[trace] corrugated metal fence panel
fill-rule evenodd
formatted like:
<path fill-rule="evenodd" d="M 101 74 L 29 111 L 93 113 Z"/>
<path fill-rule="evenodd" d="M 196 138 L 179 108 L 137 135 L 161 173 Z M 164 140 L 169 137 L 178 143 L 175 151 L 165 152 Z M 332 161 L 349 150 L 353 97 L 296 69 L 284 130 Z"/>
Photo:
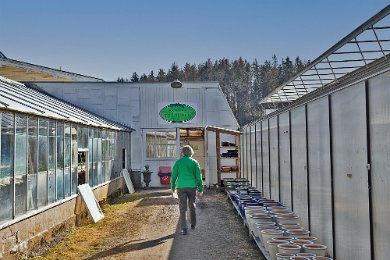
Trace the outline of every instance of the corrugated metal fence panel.
<path fill-rule="evenodd" d="M 308 167 L 309 175 L 310 211 L 311 233 L 314 236 L 319 238 L 321 242 L 327 245 L 329 253 L 333 251 L 332 222 L 331 179 L 330 146 L 329 119 L 329 114 L 328 97 L 324 97 L 308 104 L 307 114 L 308 120 L 308 147 L 309 163 Z"/>
<path fill-rule="evenodd" d="M 291 142 L 292 164 L 292 176 L 293 202 L 294 212 L 298 214 L 301 218 L 303 226 L 309 229 L 308 222 L 308 202 L 307 167 L 307 163 L 306 132 L 306 124 L 305 105 L 300 107 L 296 108 L 291 111 Z"/>
<path fill-rule="evenodd" d="M 251 150 L 250 152 L 251 147 L 250 145 L 251 141 L 250 138 L 251 138 L 250 134 L 251 128 L 249 125 L 247 128 L 247 136 L 246 145 L 247 143 L 246 150 L 246 154 L 247 174 L 247 178 L 250 182 L 251 178 Z"/>
<path fill-rule="evenodd" d="M 372 187 L 372 198 L 373 220 L 375 224 L 373 232 L 374 236 L 374 253 L 376 259 L 388 259 L 390 254 L 390 245 L 389 247 L 390 231 L 389 223 L 390 217 L 390 209 L 389 205 L 390 191 L 390 177 L 389 173 L 390 165 L 390 149 L 389 145 L 390 135 L 390 83 L 390 73 L 388 72 L 369 80 L 370 123 L 371 145 L 371 165 Z"/>
<path fill-rule="evenodd" d="M 279 164 L 278 133 L 278 116 L 269 119 L 270 135 L 270 172 L 271 194 L 271 198 L 277 201 L 279 201 Z"/>
<path fill-rule="evenodd" d="M 256 153 L 257 161 L 257 183 L 256 185 L 257 189 L 262 190 L 262 163 L 261 144 L 261 122 L 257 122 L 259 123 L 256 123 L 256 137 L 257 155 Z"/>
<path fill-rule="evenodd" d="M 247 136 L 247 128 L 246 126 L 243 130 L 243 142 L 242 140 L 243 147 L 242 151 L 243 163 L 243 178 L 247 178 L 247 146 L 246 140 Z"/>
<path fill-rule="evenodd" d="M 262 122 L 262 151 L 263 171 L 263 193 L 265 197 L 270 198 L 270 189 L 269 168 L 269 134 L 268 130 L 269 128 L 269 124 L 268 120 L 266 120 Z"/>
<path fill-rule="evenodd" d="M 251 184 L 252 186 L 256 186 L 256 159 L 257 161 L 256 154 L 256 148 L 255 125 L 252 125 L 251 128 Z"/>
<path fill-rule="evenodd" d="M 335 237 L 336 259 L 370 259 L 370 236 L 368 186 L 367 161 L 367 145 L 365 95 L 365 89 L 364 82 L 332 94 L 331 98 L 332 102 L 332 142 L 334 189 L 335 223 Z"/>
<path fill-rule="evenodd" d="M 280 201 L 286 206 L 291 208 L 291 184 L 290 149 L 289 125 L 289 114 L 290 113 L 286 112 L 279 115 L 279 156 L 280 156 L 279 160 L 280 164 L 279 163 L 280 171 Z"/>

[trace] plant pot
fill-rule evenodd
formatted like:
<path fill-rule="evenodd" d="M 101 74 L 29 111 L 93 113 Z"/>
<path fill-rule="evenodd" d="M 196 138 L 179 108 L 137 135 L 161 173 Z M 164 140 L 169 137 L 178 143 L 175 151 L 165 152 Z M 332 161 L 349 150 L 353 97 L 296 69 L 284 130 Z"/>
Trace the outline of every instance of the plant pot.
<path fill-rule="evenodd" d="M 300 226 L 300 224 L 292 223 L 281 223 L 279 224 L 283 229 L 283 227 L 296 226 Z"/>
<path fill-rule="evenodd" d="M 280 244 L 282 245 L 278 245 L 278 251 L 281 253 L 287 253 L 295 255 L 295 254 L 300 253 L 302 247 L 298 245 L 290 244 Z"/>
<path fill-rule="evenodd" d="M 304 245 L 303 248 L 304 252 L 307 253 L 313 253 L 317 255 L 318 256 L 326 256 L 327 251 L 327 247 L 325 245 L 319 244 L 311 244 L 309 245 Z"/>
<path fill-rule="evenodd" d="M 262 222 L 273 222 L 272 219 L 273 221 L 272 217 L 266 214 L 254 214 L 249 218 L 249 222 L 248 224 L 250 231 L 254 231 L 255 227 L 255 223 Z"/>
<path fill-rule="evenodd" d="M 278 223 L 281 224 L 299 224 L 299 222 L 300 218 L 298 216 L 292 215 L 285 215 L 281 216 L 277 216 L 276 218 Z"/>
<path fill-rule="evenodd" d="M 285 243 L 291 243 L 289 242 L 293 240 L 293 239 L 292 237 L 286 236 L 276 236 L 272 237 L 272 240 L 278 240 L 285 241 Z"/>
<path fill-rule="evenodd" d="M 143 180 L 145 184 L 145 187 L 148 188 L 149 188 L 149 184 L 151 181 L 151 176 L 152 172 L 143 172 Z"/>
<path fill-rule="evenodd" d="M 299 225 L 290 225 L 292 226 L 288 226 L 282 227 L 282 229 L 288 232 L 289 231 L 297 231 L 302 230 L 305 228 Z"/>
<path fill-rule="evenodd" d="M 295 255 L 298 256 L 307 257 L 311 259 L 316 256 L 316 254 L 310 253 L 299 253 Z"/>
<path fill-rule="evenodd" d="M 272 237 L 277 236 L 282 236 L 284 232 L 282 230 L 274 229 L 265 229 L 260 231 L 262 237 L 261 238 L 262 243 L 267 251 L 268 251 L 268 246 L 267 242 L 270 240 L 272 240 Z"/>
<path fill-rule="evenodd" d="M 279 260 L 285 260 L 290 259 L 293 255 L 294 257 L 294 254 L 288 253 L 277 253 L 276 255 L 276 259 Z"/>
<path fill-rule="evenodd" d="M 293 244 L 300 245 L 300 246 L 314 244 L 314 242 L 305 240 L 296 239 L 294 240 L 293 240 L 289 243 Z"/>
<path fill-rule="evenodd" d="M 288 230 L 287 233 L 289 236 L 292 236 L 296 238 L 297 239 L 301 238 L 302 237 L 309 237 L 310 233 L 310 231 L 303 229 L 301 230 Z"/>
<path fill-rule="evenodd" d="M 255 227 L 253 231 L 254 235 L 261 240 L 262 238 L 261 231 L 264 230 L 271 230 L 275 229 L 279 230 L 279 227 L 278 227 L 274 225 L 256 225 L 257 223 L 255 225 Z M 272 223 L 271 221 L 270 223 Z"/>
<path fill-rule="evenodd" d="M 318 242 L 318 238 L 314 237 L 309 237 L 311 236 L 307 237 L 301 237 L 297 239 L 302 240 L 304 240 L 311 241 L 315 243 L 317 240 Z"/>
<path fill-rule="evenodd" d="M 286 242 L 287 241 L 277 240 L 271 240 L 267 241 L 268 251 L 270 256 L 272 260 L 277 260 L 276 255 L 278 252 L 278 248 L 276 247 L 280 244 L 285 244 Z"/>

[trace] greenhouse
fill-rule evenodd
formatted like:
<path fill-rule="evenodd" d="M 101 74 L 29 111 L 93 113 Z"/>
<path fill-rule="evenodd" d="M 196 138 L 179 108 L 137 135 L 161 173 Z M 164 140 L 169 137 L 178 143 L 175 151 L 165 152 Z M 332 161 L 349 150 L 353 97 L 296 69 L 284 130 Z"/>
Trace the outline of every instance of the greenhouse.
<path fill-rule="evenodd" d="M 0 223 L 2 227 L 11 224 L 13 219 L 20 219 L 50 207 L 58 203 L 75 197 L 77 192 L 77 186 L 86 182 L 92 187 L 96 187 L 120 177 L 120 170 L 128 162 L 127 158 L 119 157 L 126 148 L 130 147 L 130 128 L 106 120 L 17 82 L 0 77 L 0 117 L 1 123 L 0 136 L 1 142 L 0 147 L 1 153 L 0 166 Z M 120 144 L 121 151 L 117 152 Z"/>

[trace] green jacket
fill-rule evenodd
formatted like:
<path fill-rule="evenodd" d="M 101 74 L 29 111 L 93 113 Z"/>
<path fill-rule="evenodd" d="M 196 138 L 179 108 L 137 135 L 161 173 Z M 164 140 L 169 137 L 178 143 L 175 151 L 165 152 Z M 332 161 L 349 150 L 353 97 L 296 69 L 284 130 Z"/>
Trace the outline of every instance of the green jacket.
<path fill-rule="evenodd" d="M 177 188 L 197 188 L 198 192 L 203 192 L 203 184 L 201 170 L 198 162 L 194 159 L 187 155 L 176 161 L 173 167 L 171 179 L 171 189 L 174 190 Z"/>

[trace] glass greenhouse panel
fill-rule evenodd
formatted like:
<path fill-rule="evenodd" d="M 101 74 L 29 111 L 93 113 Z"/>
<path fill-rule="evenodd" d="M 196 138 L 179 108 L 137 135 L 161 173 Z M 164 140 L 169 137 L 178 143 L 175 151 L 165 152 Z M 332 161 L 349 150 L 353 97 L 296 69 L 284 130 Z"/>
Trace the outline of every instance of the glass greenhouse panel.
<path fill-rule="evenodd" d="M 64 133 L 65 133 L 64 138 L 64 187 L 65 197 L 66 197 L 70 196 L 71 192 L 71 172 L 70 174 L 71 168 L 70 170 L 71 162 L 71 137 L 70 130 L 71 132 L 70 124 L 65 124 Z"/>
<path fill-rule="evenodd" d="M 37 117 L 29 116 L 28 119 L 28 141 L 27 158 L 28 168 L 27 166 L 28 171 L 27 180 L 27 209 L 32 210 L 37 209 L 38 204 L 37 203 L 37 186 L 38 164 L 38 156 L 37 158 L 38 150 L 38 121 Z"/>
<path fill-rule="evenodd" d="M 1 138 L 0 179 L 0 222 L 3 220 L 7 220 L 12 218 L 13 213 L 13 161 L 14 129 L 14 117 L 13 113 L 8 113 L 4 112 L 0 114 L 1 122 Z"/>
<path fill-rule="evenodd" d="M 64 172 L 64 127 L 63 123 L 57 122 L 57 158 L 56 179 L 56 189 L 57 191 L 56 196 L 57 200 L 60 200 L 64 198 L 64 181 L 63 183 L 64 176 L 63 178 Z"/>
<path fill-rule="evenodd" d="M 51 203 L 55 202 L 55 182 L 56 154 L 56 122 L 51 120 L 49 122 L 49 131 L 48 152 L 48 202 Z"/>
<path fill-rule="evenodd" d="M 15 173 L 14 171 L 15 179 L 15 215 L 18 216 L 25 213 L 27 209 L 27 154 L 27 116 L 20 114 L 16 114 L 16 124 L 15 147 Z"/>
<path fill-rule="evenodd" d="M 47 205 L 47 198 L 48 192 L 47 188 L 48 168 L 48 121 L 43 119 L 39 119 L 39 133 L 38 140 L 39 144 L 38 149 L 38 158 L 39 156 L 38 165 L 38 207 Z"/>

